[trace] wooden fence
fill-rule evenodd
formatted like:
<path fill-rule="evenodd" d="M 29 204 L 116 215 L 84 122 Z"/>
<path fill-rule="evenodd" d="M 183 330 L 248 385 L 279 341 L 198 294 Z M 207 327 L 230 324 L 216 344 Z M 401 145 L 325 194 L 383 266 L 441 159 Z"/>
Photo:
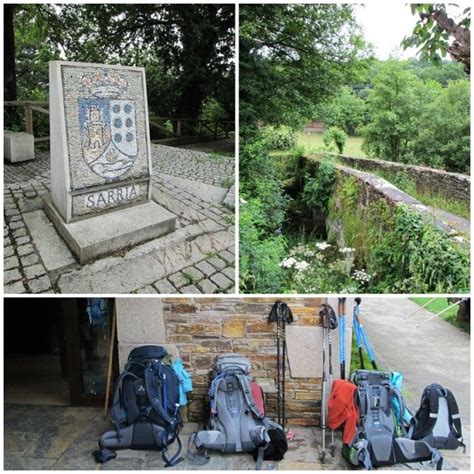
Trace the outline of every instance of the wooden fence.
<path fill-rule="evenodd" d="M 49 102 L 45 101 L 5 101 L 3 106 L 10 107 L 21 107 L 24 109 L 25 119 L 25 131 L 30 134 L 34 135 L 33 112 L 43 113 L 41 114 L 49 115 L 49 110 L 44 107 L 49 107 Z M 50 137 L 35 137 L 34 140 L 36 142 L 40 142 L 49 141 Z"/>
<path fill-rule="evenodd" d="M 160 132 L 166 139 L 176 139 L 178 142 L 183 139 L 196 137 L 200 139 L 205 138 L 217 139 L 222 138 L 228 138 L 231 133 L 235 131 L 235 122 L 226 120 L 214 121 L 195 119 L 180 119 L 165 117 L 159 117 L 151 116 L 149 120 L 150 128 L 154 128 Z M 25 121 L 25 131 L 35 136 L 34 131 L 33 112 L 49 115 L 49 110 L 45 107 L 49 107 L 49 102 L 45 101 L 4 101 L 5 107 L 18 107 L 24 109 Z M 38 142 L 49 141 L 50 137 L 35 137 L 33 141 Z M 155 142 L 161 140 L 152 140 Z"/>

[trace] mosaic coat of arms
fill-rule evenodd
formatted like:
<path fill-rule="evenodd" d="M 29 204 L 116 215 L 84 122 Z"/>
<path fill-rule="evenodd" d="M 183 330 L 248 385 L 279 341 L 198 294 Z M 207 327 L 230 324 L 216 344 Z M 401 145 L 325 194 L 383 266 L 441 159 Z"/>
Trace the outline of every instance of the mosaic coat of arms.
<path fill-rule="evenodd" d="M 127 79 L 117 72 L 109 72 L 106 68 L 104 71 L 84 74 L 81 80 L 82 91 L 88 93 L 88 97 L 82 97 L 78 99 L 80 133 L 83 158 L 91 170 L 100 177 L 107 179 L 116 179 L 126 173 L 133 165 L 138 153 L 135 106 L 134 100 L 120 98 L 128 91 L 129 85 Z"/>

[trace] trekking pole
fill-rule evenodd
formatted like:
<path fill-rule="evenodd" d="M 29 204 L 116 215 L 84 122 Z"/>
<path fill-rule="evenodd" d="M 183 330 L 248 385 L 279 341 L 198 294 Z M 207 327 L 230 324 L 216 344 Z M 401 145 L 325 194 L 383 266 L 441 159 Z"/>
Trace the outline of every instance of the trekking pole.
<path fill-rule="evenodd" d="M 328 338 L 328 347 L 329 369 L 329 383 L 330 391 L 332 391 L 333 377 L 332 353 L 332 347 L 331 324 L 329 311 L 327 308 L 326 313 L 326 319 L 327 319 L 326 323 Z M 335 437 L 334 430 L 331 430 L 331 438 L 330 453 L 332 457 L 335 457 L 336 450 L 335 441 Z"/>
<path fill-rule="evenodd" d="M 284 432 L 285 426 L 285 388 L 286 366 L 286 321 L 287 315 L 282 313 L 282 322 L 281 320 L 282 328 L 282 374 L 281 378 L 282 382 L 281 381 L 282 387 L 282 421 L 281 425 Z M 286 314 L 287 307 L 284 308 Z"/>
<path fill-rule="evenodd" d="M 444 313 L 450 309 L 458 305 L 466 299 L 463 298 L 458 301 L 450 305 L 441 311 L 437 313 L 420 323 L 416 324 L 416 327 L 418 327 L 428 322 Z"/>
<path fill-rule="evenodd" d="M 280 350 L 281 328 L 280 323 L 281 319 L 280 315 L 281 311 L 281 304 L 279 301 L 275 304 L 277 305 L 276 309 L 277 317 L 276 321 L 277 323 L 277 410 L 278 424 L 282 425 L 281 424 L 281 355 Z"/>
<path fill-rule="evenodd" d="M 346 298 L 339 298 L 338 302 L 339 330 L 339 342 L 340 364 L 340 377 L 343 381 L 345 378 L 345 302 Z"/>
<path fill-rule="evenodd" d="M 406 315 L 405 319 L 409 319 L 410 318 L 418 312 L 423 309 L 431 303 L 437 299 L 437 297 L 434 297 L 421 306 L 420 306 L 414 311 L 407 316 Z"/>
<path fill-rule="evenodd" d="M 104 418 L 107 418 L 108 412 L 108 407 L 110 395 L 110 390 L 112 375 L 113 357 L 113 353 L 115 344 L 116 322 L 116 305 L 114 301 L 114 304 L 112 318 L 111 337 L 109 351 L 108 369 L 107 374 L 106 392 L 105 397 Z"/>
<path fill-rule="evenodd" d="M 359 306 L 361 302 L 361 298 L 355 298 L 355 305 L 353 311 L 353 324 L 359 355 L 360 361 L 360 365 L 361 369 L 365 369 L 364 361 L 363 356 L 363 348 L 362 350 L 363 342 L 362 337 L 360 329 L 360 322 L 359 317 L 360 311 Z"/>
<path fill-rule="evenodd" d="M 322 314 L 323 320 L 323 334 L 322 357 L 322 389 L 321 412 L 321 417 L 322 439 L 322 449 L 319 456 L 321 463 L 325 463 L 326 450 L 325 452 L 326 432 L 326 384 L 327 382 L 325 366 L 326 366 L 326 342 L 327 320 L 324 313 Z"/>
<path fill-rule="evenodd" d="M 268 319 L 268 323 L 276 322 L 277 326 L 277 374 L 276 378 L 277 392 L 277 413 L 278 423 L 284 430 L 285 420 L 285 404 L 286 400 L 285 393 L 286 352 L 286 324 L 291 324 L 293 321 L 293 315 L 291 310 L 287 304 L 277 300 L 272 307 Z"/>
<path fill-rule="evenodd" d="M 377 363 L 376 365 L 375 357 L 374 353 L 370 344 L 364 327 L 361 324 L 360 329 L 362 339 L 366 348 L 367 353 L 371 362 L 372 366 L 374 370 L 378 370 Z"/>

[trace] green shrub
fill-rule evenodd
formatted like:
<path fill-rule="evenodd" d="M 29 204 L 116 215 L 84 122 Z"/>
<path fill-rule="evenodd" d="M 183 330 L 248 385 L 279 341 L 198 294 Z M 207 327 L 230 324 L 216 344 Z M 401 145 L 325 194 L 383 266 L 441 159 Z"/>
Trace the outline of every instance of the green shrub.
<path fill-rule="evenodd" d="M 279 126 L 268 125 L 260 129 L 260 136 L 261 140 L 265 143 L 268 148 L 274 150 L 288 150 L 295 146 L 297 141 L 297 134 L 295 130 L 288 126 L 281 125 Z"/>
<path fill-rule="evenodd" d="M 227 119 L 228 118 L 228 114 L 223 106 L 213 97 L 208 97 L 203 103 L 201 109 L 200 119 L 214 122 Z"/>
<path fill-rule="evenodd" d="M 422 215 L 406 206 L 400 205 L 393 209 L 382 199 L 359 206 L 359 188 L 354 178 L 347 178 L 340 182 L 329 203 L 331 221 L 338 221 L 343 226 L 345 244 L 356 249 L 356 265 L 367 270 L 372 277 L 368 291 L 374 292 L 420 293 L 429 292 L 447 293 L 468 291 L 470 262 L 468 247 L 457 242 L 461 237 L 453 238 Z"/>
<path fill-rule="evenodd" d="M 254 293 L 254 292 L 269 293 L 281 292 L 284 285 L 283 280 L 283 275 L 280 263 L 285 254 L 286 240 L 281 234 L 270 233 L 266 230 L 268 225 L 267 218 L 267 210 L 264 204 L 257 198 L 250 198 L 247 202 L 244 198 L 240 206 L 239 221 L 240 243 L 240 287 L 243 292 Z"/>
<path fill-rule="evenodd" d="M 337 127 L 330 127 L 323 135 L 323 140 L 326 147 L 331 148 L 334 142 L 339 154 L 342 154 L 347 140 L 347 135 L 345 131 Z"/>
<path fill-rule="evenodd" d="M 326 211 L 329 199 L 332 193 L 333 187 L 335 180 L 335 171 L 334 166 L 330 160 L 325 159 L 320 162 L 315 178 L 308 174 L 306 174 L 304 187 L 302 193 L 302 201 L 308 208 Z"/>
<path fill-rule="evenodd" d="M 421 215 L 405 206 L 401 205 L 397 207 L 395 215 L 395 229 L 383 245 L 388 252 L 391 265 L 398 269 L 397 274 L 398 278 L 392 283 L 392 290 L 402 292 L 422 293 L 427 292 L 448 293 L 469 291 L 470 283 L 470 260 L 468 247 L 460 245 L 445 233 Z M 385 265 L 381 260 L 380 264 Z"/>

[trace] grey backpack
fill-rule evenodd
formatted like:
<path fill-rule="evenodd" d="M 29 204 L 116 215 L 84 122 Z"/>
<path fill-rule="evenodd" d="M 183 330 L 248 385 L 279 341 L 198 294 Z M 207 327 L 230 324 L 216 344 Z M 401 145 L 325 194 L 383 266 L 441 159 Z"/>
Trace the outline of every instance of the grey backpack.
<path fill-rule="evenodd" d="M 343 454 L 353 465 L 362 465 L 368 469 L 402 463 L 429 461 L 440 471 L 443 459 L 439 452 L 423 441 L 415 441 L 407 438 L 406 425 L 402 415 L 405 410 L 403 398 L 399 391 L 390 381 L 390 373 L 379 371 L 357 370 L 351 376 L 351 381 L 357 385 L 356 397 L 355 401 L 359 411 L 359 420 L 354 438 L 350 444 L 344 447 Z M 396 412 L 394 409 L 394 402 L 399 408 Z"/>
<path fill-rule="evenodd" d="M 251 367 L 249 360 L 237 354 L 224 354 L 216 359 L 216 374 L 212 381 L 210 391 L 210 418 L 206 429 L 193 434 L 190 439 L 199 453 L 214 450 L 226 453 L 248 452 L 253 453 L 257 451 L 256 468 L 260 469 L 265 452 L 270 442 L 269 430 L 283 430 L 279 425 L 268 419 L 257 405 L 252 394 L 250 373 Z"/>

